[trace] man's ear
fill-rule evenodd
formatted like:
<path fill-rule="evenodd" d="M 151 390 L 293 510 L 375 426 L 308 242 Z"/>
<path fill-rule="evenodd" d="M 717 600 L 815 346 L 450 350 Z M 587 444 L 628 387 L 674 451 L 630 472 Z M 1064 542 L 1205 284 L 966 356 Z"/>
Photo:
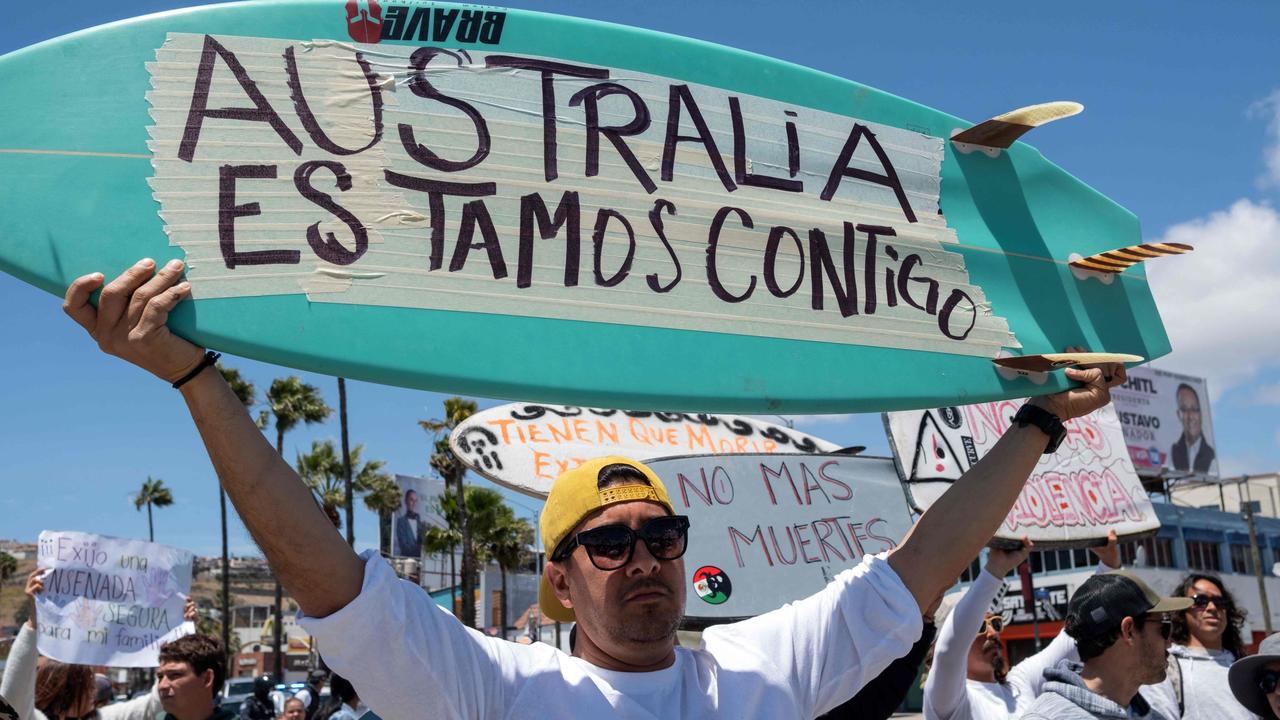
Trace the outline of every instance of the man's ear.
<path fill-rule="evenodd" d="M 557 598 L 565 608 L 573 609 L 573 603 L 570 596 L 567 569 L 563 563 L 556 561 L 548 561 L 544 567 L 544 574 Z"/>
<path fill-rule="evenodd" d="M 1134 620 L 1131 616 L 1127 616 L 1122 621 L 1120 628 L 1120 639 L 1132 644 L 1136 641 L 1139 631 Z"/>
<path fill-rule="evenodd" d="M 206 669 L 201 675 L 201 682 L 210 692 L 212 696 L 213 693 L 213 688 L 216 676 L 213 669 Z"/>

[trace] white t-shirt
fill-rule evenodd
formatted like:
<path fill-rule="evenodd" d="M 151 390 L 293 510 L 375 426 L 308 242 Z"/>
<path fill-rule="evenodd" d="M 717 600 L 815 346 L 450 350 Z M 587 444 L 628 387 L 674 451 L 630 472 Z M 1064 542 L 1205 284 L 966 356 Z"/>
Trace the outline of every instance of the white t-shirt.
<path fill-rule="evenodd" d="M 603 670 L 546 644 L 518 645 L 466 628 L 413 583 L 398 580 L 386 562 L 367 551 L 362 591 L 349 605 L 324 618 L 299 617 L 299 621 L 317 640 L 328 666 L 351 681 L 365 704 L 385 720 L 420 720 L 426 711 L 434 718 L 623 718 L 650 720 L 678 718 L 790 718 L 809 720 L 851 698 L 864 684 L 909 650 L 922 631 L 921 613 L 912 595 L 882 556 L 865 558 L 861 565 L 841 573 L 819 593 L 750 620 L 707 629 L 698 648 L 676 647 L 674 665 L 656 672 L 630 673 Z"/>
<path fill-rule="evenodd" d="M 967 679 L 968 652 L 988 609 L 1004 581 L 984 569 L 944 621 L 937 638 L 933 663 L 926 681 L 924 697 L 924 713 L 926 720 L 1007 720 L 1023 713 L 1039 693 L 1044 681 L 1043 671 L 1064 659 L 1077 659 L 1075 641 L 1062 631 L 1040 652 L 1025 659 L 1007 673 L 1004 684 Z M 1098 572 L 1111 569 L 1099 564 Z"/>
<path fill-rule="evenodd" d="M 1143 686 L 1140 691 L 1152 707 L 1171 720 L 1252 720 L 1257 717 L 1236 700 L 1228 684 L 1228 671 L 1235 658 L 1228 650 L 1215 651 L 1170 644 L 1169 655 L 1177 659 L 1181 672 L 1185 713 L 1179 714 L 1172 676 L 1159 684 Z"/>

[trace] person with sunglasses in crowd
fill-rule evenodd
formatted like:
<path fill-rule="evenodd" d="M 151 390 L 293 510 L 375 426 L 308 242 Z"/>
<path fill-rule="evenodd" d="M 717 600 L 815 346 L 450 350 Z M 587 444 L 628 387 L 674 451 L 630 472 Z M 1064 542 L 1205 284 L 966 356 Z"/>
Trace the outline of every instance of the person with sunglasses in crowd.
<path fill-rule="evenodd" d="M 1041 691 L 1022 716 L 1022 720 L 1079 720 L 1093 718 L 1112 720 L 1163 720 L 1163 715 L 1152 708 L 1139 691 L 1141 686 L 1162 681 L 1166 672 L 1166 652 L 1173 625 L 1167 613 L 1180 611 L 1190 606 L 1192 601 L 1184 597 L 1161 597 L 1136 575 L 1124 570 L 1116 570 L 1092 576 L 1079 587 L 1070 599 L 1064 625 L 1064 632 L 1075 640 L 1080 661 L 1062 660 L 1054 667 L 1045 670 Z"/>
<path fill-rule="evenodd" d="M 1071 389 L 1029 400 L 997 444 L 922 516 L 894 549 L 840 573 L 820 592 L 771 612 L 706 631 L 698 648 L 678 647 L 675 640 L 690 582 L 682 558 L 687 545 L 688 519 L 676 514 L 663 482 L 645 465 L 622 457 L 598 458 L 562 473 L 553 484 L 539 522 L 547 558 L 538 601 L 546 617 L 578 623 L 578 644 L 573 657 L 541 643 L 519 646 L 466 628 L 415 584 L 400 580 L 376 551 L 357 556 L 313 501 L 307 487 L 264 437 L 221 375 L 211 370 L 218 357 L 167 331 L 168 314 L 191 293 L 180 261 L 141 260 L 109 283 L 97 272 L 75 279 L 65 295 L 63 310 L 92 337 L 99 349 L 137 365 L 180 390 L 224 487 L 280 582 L 298 602 L 301 624 L 315 637 L 328 666 L 348 679 L 382 718 L 462 718 L 628 717 L 633 718 L 813 718 L 846 701 L 910 647 L 922 632 L 922 610 L 949 585 L 998 528 L 1043 453 L 1052 452 L 1067 434 L 1062 422 L 1094 411 L 1110 401 L 1109 390 L 1126 379 L 1120 364 L 1065 370 Z M 612 348 L 583 348 L 593 362 L 610 363 Z M 89 299 L 101 288 L 96 307 Z"/>
<path fill-rule="evenodd" d="M 1241 659 L 1232 664 L 1228 674 L 1229 687 L 1239 704 L 1264 720 L 1280 720 L 1280 633 L 1273 633 L 1261 642 L 1256 655 Z"/>
<path fill-rule="evenodd" d="M 1245 616 L 1220 578 L 1212 574 L 1193 572 L 1185 577 L 1174 590 L 1174 595 L 1192 599 L 1192 607 L 1173 616 L 1173 629 L 1166 679 L 1158 685 L 1143 689 L 1144 696 L 1170 720 L 1251 720 L 1254 716 L 1234 698 L 1228 686 L 1227 675 L 1232 663 L 1245 656 L 1246 652 L 1241 632 Z"/>
<path fill-rule="evenodd" d="M 989 611 L 1008 574 L 1024 562 L 1034 545 L 1024 537 L 1021 548 L 1014 550 L 990 548 L 984 571 L 974 581 L 942 623 L 925 686 L 924 713 L 926 720 L 994 720 L 1015 717 L 1028 707 L 1038 693 L 1043 680 L 1043 672 L 1074 653 L 1074 641 L 1062 632 L 1041 651 L 1009 670 L 1000 639 L 1004 618 Z M 1118 569 L 1120 564 L 1116 532 L 1110 531 L 1106 546 L 1092 550 L 1099 559 L 1099 571 Z"/>

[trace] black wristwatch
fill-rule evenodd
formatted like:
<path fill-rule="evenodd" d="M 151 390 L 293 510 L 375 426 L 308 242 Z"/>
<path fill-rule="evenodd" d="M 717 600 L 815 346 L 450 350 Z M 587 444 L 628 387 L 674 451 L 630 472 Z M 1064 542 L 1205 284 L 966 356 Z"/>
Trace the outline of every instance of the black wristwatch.
<path fill-rule="evenodd" d="M 1013 417 L 1013 421 L 1019 426 L 1033 425 L 1041 430 L 1050 438 L 1044 454 L 1054 454 L 1066 436 L 1066 429 L 1061 419 L 1056 415 L 1038 406 L 1028 403 L 1022 406 Z"/>

